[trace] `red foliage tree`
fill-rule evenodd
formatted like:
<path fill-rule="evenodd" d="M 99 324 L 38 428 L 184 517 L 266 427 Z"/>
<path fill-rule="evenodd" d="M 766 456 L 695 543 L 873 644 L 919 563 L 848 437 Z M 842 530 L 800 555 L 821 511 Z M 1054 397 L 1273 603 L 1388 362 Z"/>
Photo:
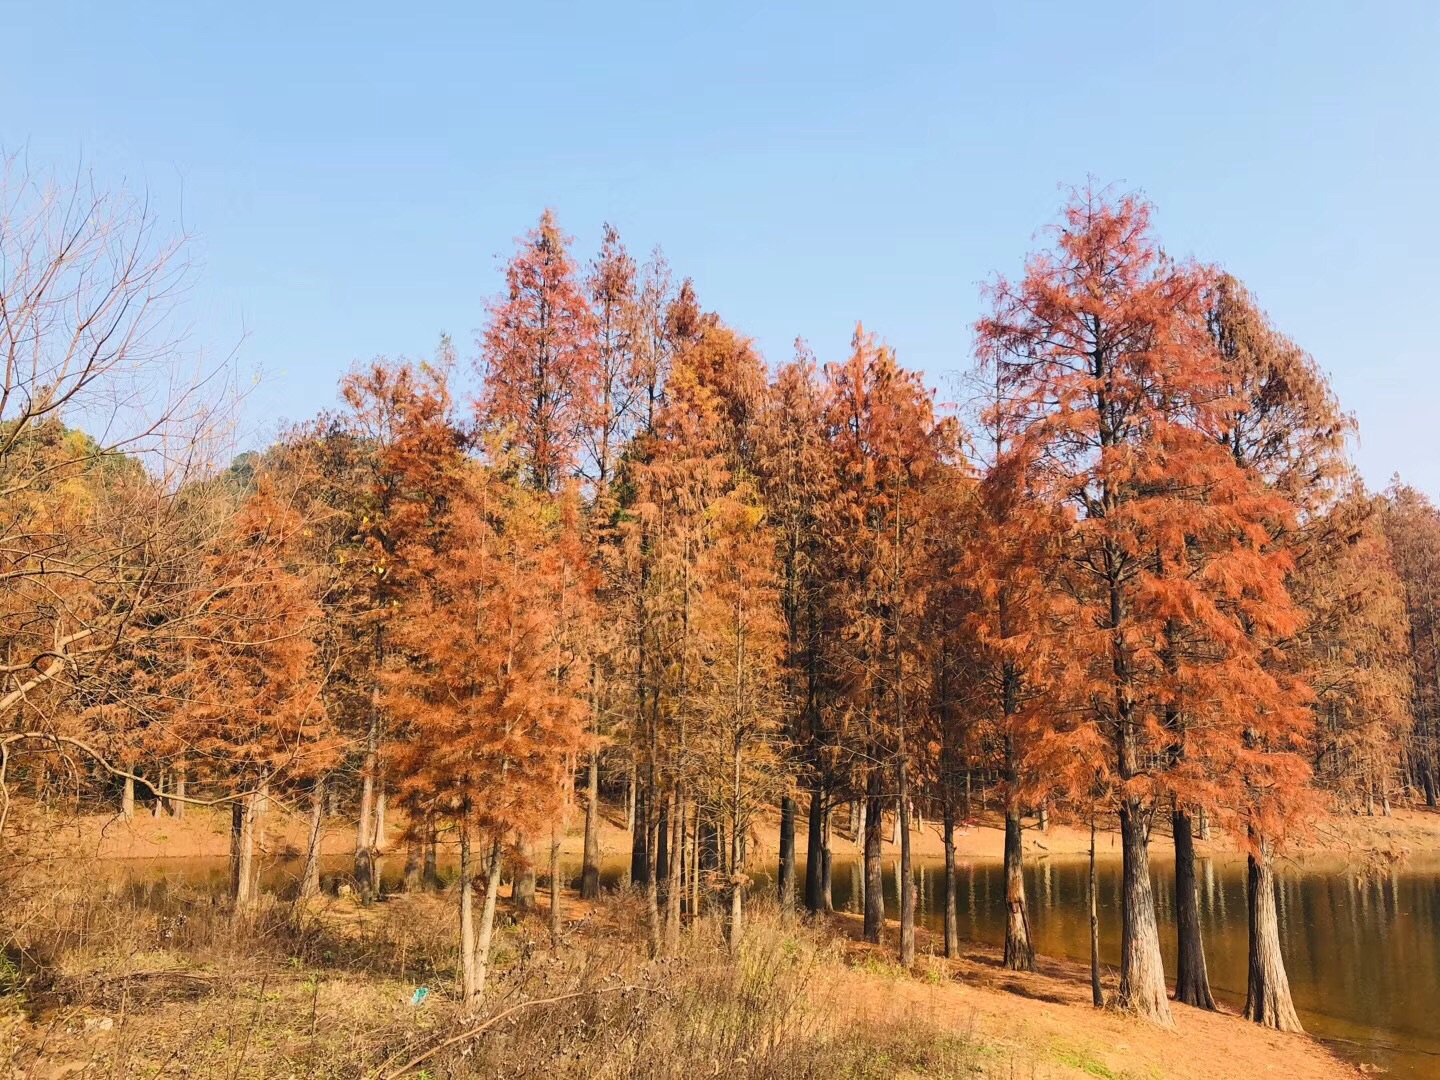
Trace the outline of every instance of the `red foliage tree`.
<path fill-rule="evenodd" d="M 517 455 L 529 483 L 540 490 L 554 491 L 576 468 L 585 433 L 591 428 L 598 402 L 598 370 L 600 355 L 595 339 L 596 323 L 569 251 L 570 240 L 560 230 L 552 211 L 546 210 L 536 228 L 521 239 L 519 249 L 506 268 L 506 293 L 491 304 L 489 322 L 480 340 L 484 387 L 479 404 L 481 423 L 500 434 Z"/>

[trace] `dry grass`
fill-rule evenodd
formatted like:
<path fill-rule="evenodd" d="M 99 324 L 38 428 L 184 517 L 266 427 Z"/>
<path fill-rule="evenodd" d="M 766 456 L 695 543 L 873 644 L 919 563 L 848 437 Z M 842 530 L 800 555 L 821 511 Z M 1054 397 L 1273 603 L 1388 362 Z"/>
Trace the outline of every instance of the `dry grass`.
<path fill-rule="evenodd" d="M 702 919 L 687 928 L 673 957 L 646 959 L 638 904 L 622 895 L 587 910 L 558 948 L 551 948 L 543 920 L 506 920 L 496 946 L 496 973 L 480 1017 L 466 1017 L 449 992 L 454 981 L 453 896 L 413 894 L 364 908 L 344 899 L 305 905 L 266 900 L 248 918 L 236 920 L 210 894 L 184 887 L 62 880 L 52 874 L 5 909 L 6 962 L 0 973 L 0 1060 L 14 1076 L 356 1077 L 384 1075 L 490 1017 L 499 1018 L 477 1036 L 459 1040 L 428 1057 L 410 1074 L 430 1078 L 544 1074 L 561 1077 L 822 1077 L 826 1079 L 913 1076 L 1027 1075 L 965 1033 L 932 1023 L 855 1023 L 834 998 L 846 961 L 842 941 L 825 928 L 786 923 L 762 907 L 753 913 L 746 944 L 737 958 L 725 947 L 718 920 Z M 431 988 L 423 1005 L 409 1004 L 417 985 Z"/>

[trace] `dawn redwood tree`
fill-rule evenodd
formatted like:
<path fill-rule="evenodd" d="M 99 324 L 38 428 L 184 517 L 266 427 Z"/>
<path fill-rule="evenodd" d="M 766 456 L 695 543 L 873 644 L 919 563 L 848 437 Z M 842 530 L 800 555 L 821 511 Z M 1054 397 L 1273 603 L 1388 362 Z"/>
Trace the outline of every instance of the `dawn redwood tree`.
<path fill-rule="evenodd" d="M 254 896 L 256 823 L 269 791 L 289 779 L 314 775 L 331 767 L 338 746 L 325 717 L 321 694 L 323 678 L 317 667 L 314 639 L 320 612 L 312 584 L 295 558 L 306 523 L 287 495 L 265 482 L 245 500 L 205 566 L 199 586 L 205 593 L 187 639 L 176 643 L 184 658 L 165 692 L 174 703 L 173 726 L 206 779 L 226 785 L 236 794 L 231 804 L 231 898 L 239 911 L 249 905 Z"/>
<path fill-rule="evenodd" d="M 1314 694 L 1315 734 L 1313 765 L 1316 781 L 1339 805 L 1374 813 L 1377 800 L 1388 815 L 1393 782 L 1402 776 L 1403 748 L 1411 741 L 1413 725 L 1411 632 L 1402 580 L 1396 570 L 1383 516 L 1384 499 L 1369 494 L 1358 484 L 1339 498 L 1307 532 L 1316 549 L 1303 559 L 1294 590 L 1308 617 L 1298 643 L 1305 677 Z"/>
<path fill-rule="evenodd" d="M 938 493 L 956 438 L 954 424 L 935 418 L 932 397 L 917 375 L 898 366 L 893 351 L 857 326 L 849 360 L 827 367 L 828 398 L 827 417 L 838 482 L 829 520 L 838 578 L 835 584 L 841 631 L 835 658 L 851 723 L 852 753 L 866 762 L 867 805 L 865 934 L 868 941 L 879 941 L 884 917 L 880 880 L 879 822 L 886 775 L 893 775 L 899 822 L 900 959 L 908 967 L 914 960 L 914 883 L 910 852 L 911 770 L 918 716 L 926 695 L 926 643 L 920 640 L 931 568 L 926 557 Z"/>
<path fill-rule="evenodd" d="M 800 345 L 795 360 L 781 368 L 773 381 L 759 425 L 759 475 L 769 523 L 776 540 L 780 603 L 785 625 L 785 650 L 782 678 L 784 710 L 793 763 L 808 787 L 812 808 L 807 848 L 805 906 L 812 914 L 821 911 L 820 881 L 824 847 L 823 808 L 830 787 L 824 718 L 829 682 L 825 672 L 828 598 L 826 508 L 834 498 L 836 484 L 825 424 L 824 387 L 812 356 Z M 780 799 L 780 835 L 777 891 L 783 911 L 794 908 L 796 881 L 795 825 L 798 808 L 793 792 L 787 790 Z"/>
<path fill-rule="evenodd" d="M 1222 360 L 1224 407 L 1213 433 L 1238 465 L 1254 472 L 1292 511 L 1268 523 L 1271 533 L 1289 549 L 1296 575 L 1305 575 L 1307 558 L 1323 549 L 1315 542 L 1327 512 L 1352 472 L 1344 451 L 1354 420 L 1342 412 L 1323 373 L 1311 357 L 1274 328 L 1240 281 L 1222 274 L 1209 287 L 1205 308 L 1206 326 Z M 1249 982 L 1245 1016 L 1267 1026 L 1299 1030 L 1280 951 L 1270 859 L 1285 830 L 1310 810 L 1308 762 L 1298 756 L 1296 738 L 1308 741 L 1314 722 L 1313 714 L 1298 722 L 1298 729 L 1276 745 L 1255 737 L 1249 762 L 1255 771 L 1245 804 L 1252 819 L 1246 824 L 1250 896 Z M 1304 674 L 1304 651 L 1297 636 L 1285 648 L 1271 651 L 1266 666 L 1280 679 Z"/>
<path fill-rule="evenodd" d="M 388 660 L 388 625 L 413 588 L 414 572 L 409 561 L 419 553 L 438 551 L 466 440 L 452 420 L 448 377 L 452 357 L 444 341 L 436 365 L 376 361 L 351 373 L 340 383 L 345 410 L 328 423 L 323 451 L 345 465 L 330 482 L 347 486 L 331 499 L 346 525 L 334 557 L 341 581 L 334 588 L 335 631 L 346 638 L 335 670 L 345 676 L 342 718 L 361 754 L 361 787 L 356 844 L 356 880 L 362 894 L 373 895 L 379 887 L 379 811 L 386 730 L 380 675 Z"/>
<path fill-rule="evenodd" d="M 1294 629 L 1296 620 L 1284 587 L 1285 561 L 1266 528 L 1267 519 L 1284 516 L 1285 508 L 1214 442 L 1224 400 L 1222 366 L 1204 322 L 1206 272 L 1166 259 L 1149 233 L 1149 207 L 1133 196 L 1111 199 L 1085 191 L 1067 206 L 1052 249 L 1032 257 L 1018 286 L 1001 279 L 989 290 L 994 312 L 979 323 L 980 351 L 1021 420 L 1016 440 L 1046 470 L 1045 480 L 1077 517 L 1065 551 L 1067 676 L 1084 708 L 1056 718 L 1043 753 L 1095 763 L 1089 788 L 1116 786 L 1123 857 L 1120 1006 L 1163 1024 L 1171 1024 L 1149 872 L 1148 830 L 1165 795 L 1175 792 L 1188 802 L 1213 797 L 1208 781 L 1237 776 L 1247 740 L 1280 744 L 1297 716 L 1294 688 L 1269 675 L 1261 661 L 1265 642 Z M 1187 731 L 1183 768 L 1174 761 L 1170 706 L 1205 707 Z M 1195 645 L 1182 659 L 1168 647 L 1177 634 Z"/>
<path fill-rule="evenodd" d="M 600 252 L 587 271 L 586 290 L 594 315 L 596 388 L 590 421 L 582 430 L 583 471 L 591 493 L 585 525 L 597 575 L 597 599 L 602 610 L 616 601 L 614 520 L 618 506 L 616 487 L 623 453 L 642 419 L 640 408 L 647 390 L 640 350 L 647 337 L 636 266 L 613 226 L 606 225 Z M 590 656 L 591 743 L 586 767 L 584 842 L 579 890 L 584 900 L 599 896 L 600 852 L 598 836 L 600 816 L 599 795 L 603 716 L 614 712 L 621 641 L 614 619 L 596 619 L 587 645 Z"/>
<path fill-rule="evenodd" d="M 459 935 L 462 996 L 469 1003 L 484 993 L 505 838 L 515 833 L 532 834 L 560 812 L 570 760 L 583 744 L 586 707 L 573 664 L 567 662 L 556 594 L 565 586 L 554 578 L 565 562 L 555 558 L 546 499 L 501 479 L 493 468 L 468 461 L 446 511 L 446 544 L 412 558 L 418 569 L 391 633 L 401 662 L 387 671 L 385 702 L 396 718 L 398 730 L 387 755 L 405 806 L 454 822 L 460 841 Z M 478 927 L 473 913 L 476 876 L 483 880 L 483 902 Z"/>
<path fill-rule="evenodd" d="M 1385 493 L 1384 527 L 1406 607 L 1409 636 L 1411 706 L 1414 728 L 1408 749 L 1409 770 L 1430 808 L 1440 802 L 1440 512 L 1425 495 L 1395 479 Z"/>
<path fill-rule="evenodd" d="M 1003 963 L 1012 970 L 1034 970 L 1034 955 L 1023 876 L 1022 810 L 1026 796 L 1045 797 L 1024 766 L 1032 732 L 1056 705 L 1048 675 L 1053 658 L 1048 655 L 1056 606 L 1055 573 L 1068 521 L 1065 514 L 1033 489 L 1035 469 L 1024 447 L 1012 446 L 1016 419 L 998 396 L 989 406 L 981 423 L 991 456 L 967 503 L 969 534 L 964 552 L 954 572 L 967 588 L 965 629 L 972 643 L 974 706 L 993 723 L 998 744 L 1005 823 L 1004 855 L 1006 923 Z"/>
<path fill-rule="evenodd" d="M 485 384 L 477 408 L 483 426 L 500 434 L 525 471 L 527 482 L 537 490 L 554 491 L 574 472 L 586 434 L 592 427 L 601 393 L 600 354 L 596 339 L 596 321 L 569 249 L 570 239 L 561 232 L 552 211 L 546 210 L 535 228 L 525 235 L 505 271 L 506 291 L 491 303 L 488 323 L 480 339 L 480 366 Z"/>

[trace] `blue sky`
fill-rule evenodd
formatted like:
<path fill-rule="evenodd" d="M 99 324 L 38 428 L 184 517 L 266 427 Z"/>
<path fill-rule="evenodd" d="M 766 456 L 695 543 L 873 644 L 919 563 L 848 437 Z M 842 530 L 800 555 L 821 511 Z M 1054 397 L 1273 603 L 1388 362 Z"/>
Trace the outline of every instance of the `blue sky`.
<path fill-rule="evenodd" d="M 702 300 L 780 361 L 802 334 L 825 360 L 840 357 L 859 318 L 938 384 L 967 365 L 980 283 L 998 269 L 1014 274 L 1071 185 L 1091 176 L 1148 194 L 1168 250 L 1220 262 L 1247 281 L 1280 326 L 1314 353 L 1361 424 L 1360 466 L 1376 486 L 1395 472 L 1440 496 L 1440 372 L 1432 326 L 1440 280 L 1434 261 L 1440 238 L 1440 5 L 1416 2 L 854 4 L 519 3 L 27 3 L 4 0 L 0 146 L 66 169 L 82 158 L 102 182 L 146 188 L 166 224 L 193 230 L 197 278 L 185 311 L 191 349 L 219 357 L 239 343 L 240 363 L 265 375 L 245 405 L 251 440 L 333 403 L 336 378 L 354 362 L 380 354 L 426 356 L 446 330 L 466 357 L 513 238 L 552 205 L 586 258 L 609 219 L 637 255 L 661 243 L 677 273 L 694 277 Z"/>

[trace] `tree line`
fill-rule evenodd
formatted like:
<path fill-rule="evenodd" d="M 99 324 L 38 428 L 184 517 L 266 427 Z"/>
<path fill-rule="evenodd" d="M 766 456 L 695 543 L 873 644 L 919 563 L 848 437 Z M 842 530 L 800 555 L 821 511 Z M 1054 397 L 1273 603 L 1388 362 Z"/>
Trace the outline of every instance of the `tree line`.
<path fill-rule="evenodd" d="M 804 344 L 774 368 L 655 253 L 640 264 L 608 226 L 598 253 L 582 266 L 551 212 L 519 240 L 469 361 L 445 338 L 430 362 L 375 360 L 344 377 L 339 406 L 221 469 L 205 467 L 209 412 L 184 393 L 126 426 L 116 420 L 172 363 L 149 311 L 175 267 L 143 217 L 106 217 L 107 202 L 9 192 L 0 334 L 7 362 L 0 412 L 1 829 L 27 836 L 97 796 L 178 816 L 193 804 L 229 807 L 233 901 L 243 911 L 255 897 L 254 834 L 267 807 L 306 807 L 311 829 L 301 893 L 318 892 L 320 830 L 338 812 L 356 822 L 355 887 L 377 895 L 388 813 L 403 813 L 408 884 L 437 881 L 440 845 L 456 851 L 462 994 L 483 994 L 502 874 L 509 867 L 519 907 L 534 906 L 538 866 L 548 861 L 552 931 L 561 929 L 560 839 L 572 815 L 584 825 L 580 896 L 599 895 L 601 808 L 623 804 L 632 841 L 626 885 L 642 896 L 652 953 L 673 950 L 685 919 L 718 904 L 733 944 L 743 937 L 757 819 L 779 812 L 778 900 L 784 910 L 828 911 L 832 836 L 844 828 L 863 846 L 864 937 L 880 943 L 887 914 L 880 861 L 888 814 L 899 846 L 899 960 L 916 957 L 911 833 L 929 819 L 945 841 L 944 951 L 957 952 L 955 836 L 983 797 L 1005 818 L 1006 966 L 1034 967 L 1021 862 L 1024 817 L 1119 824 L 1123 856 L 1119 1006 L 1171 1024 L 1149 863 L 1154 826 L 1168 819 L 1175 852 L 1176 1000 L 1213 1009 L 1198 915 L 1194 838 L 1224 829 L 1249 855 L 1249 1018 L 1298 1030 L 1279 947 L 1272 860 L 1319 809 L 1388 814 L 1393 799 L 1436 800 L 1440 704 L 1440 513 L 1413 487 L 1368 493 L 1345 456 L 1354 427 L 1313 358 L 1273 326 L 1243 284 L 1219 268 L 1165 255 L 1140 197 L 1080 190 L 1018 276 L 987 284 L 964 407 L 948 409 L 878 336 L 857 325 L 848 356 L 821 363 Z"/>

